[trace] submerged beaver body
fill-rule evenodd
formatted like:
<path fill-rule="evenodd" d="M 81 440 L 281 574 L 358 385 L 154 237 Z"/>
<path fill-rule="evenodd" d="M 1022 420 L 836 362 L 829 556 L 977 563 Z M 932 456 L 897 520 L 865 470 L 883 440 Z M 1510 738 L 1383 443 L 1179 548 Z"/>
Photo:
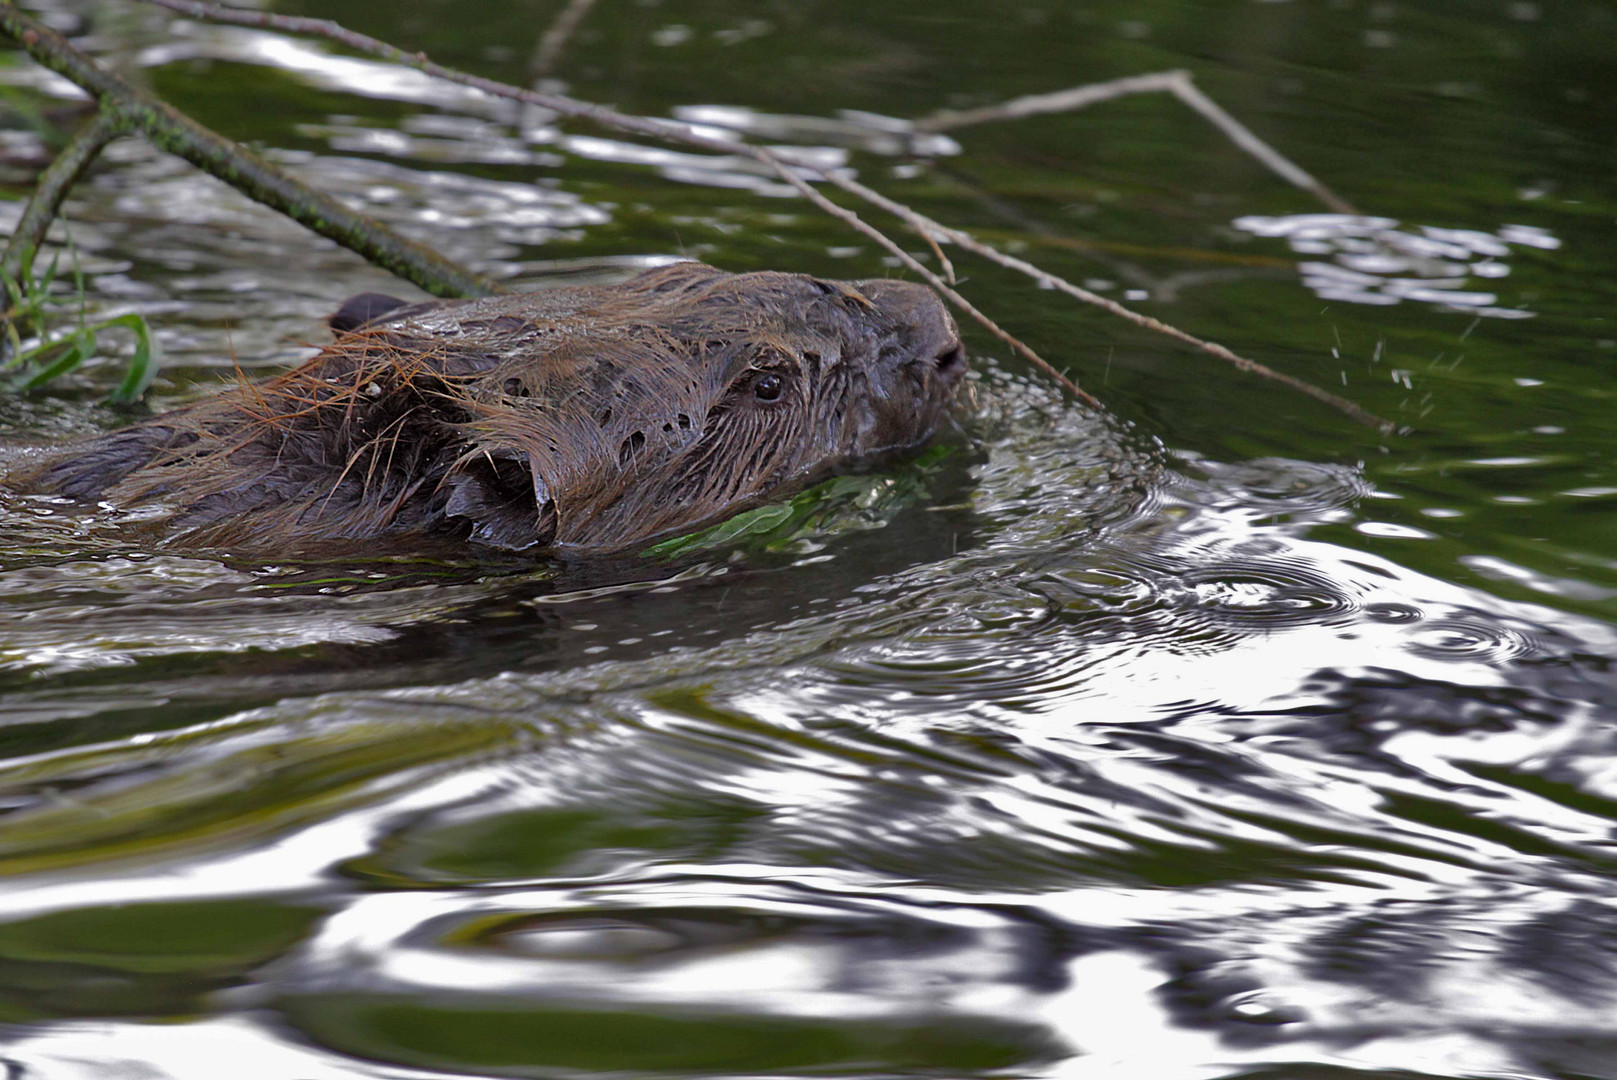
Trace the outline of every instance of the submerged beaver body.
<path fill-rule="evenodd" d="M 568 288 L 475 300 L 408 304 L 373 295 L 352 300 L 331 320 L 340 337 L 316 358 L 288 373 L 67 449 L 10 485 L 148 511 L 138 517 L 185 544 L 253 550 L 310 551 L 437 536 L 511 549 L 621 549 L 705 524 L 823 475 L 924 442 L 947 415 L 965 366 L 954 324 L 937 299 L 919 286 L 893 281 L 835 282 L 779 273 L 732 274 L 684 262 L 649 272 L 621 285 Z"/>

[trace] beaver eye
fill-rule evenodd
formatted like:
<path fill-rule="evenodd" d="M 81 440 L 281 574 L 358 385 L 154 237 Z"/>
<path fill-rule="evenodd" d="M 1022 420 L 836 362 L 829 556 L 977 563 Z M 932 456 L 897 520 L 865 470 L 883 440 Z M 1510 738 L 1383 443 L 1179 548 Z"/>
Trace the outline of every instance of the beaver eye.
<path fill-rule="evenodd" d="M 753 383 L 753 391 L 756 398 L 761 401 L 774 401 L 780 397 L 784 388 L 784 382 L 780 376 L 772 373 L 765 373 L 757 378 Z"/>

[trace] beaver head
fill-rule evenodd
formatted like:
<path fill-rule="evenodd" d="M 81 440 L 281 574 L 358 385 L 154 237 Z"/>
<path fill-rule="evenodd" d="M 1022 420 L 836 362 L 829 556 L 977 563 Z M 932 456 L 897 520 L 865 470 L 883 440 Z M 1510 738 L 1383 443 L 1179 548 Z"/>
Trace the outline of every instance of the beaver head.
<path fill-rule="evenodd" d="M 192 543 L 259 549 L 298 549 L 419 532 L 451 532 L 503 549 L 618 549 L 706 524 L 831 472 L 916 446 L 931 436 L 950 408 L 966 365 L 955 325 L 935 295 L 918 285 L 886 280 L 835 282 L 786 273 L 732 273 L 682 262 L 613 286 L 584 286 L 474 300 L 408 304 L 372 295 L 352 300 L 332 319 L 341 336 L 315 359 L 289 374 L 116 433 L 40 469 L 30 487 L 127 504 L 161 502 L 168 531 Z"/>

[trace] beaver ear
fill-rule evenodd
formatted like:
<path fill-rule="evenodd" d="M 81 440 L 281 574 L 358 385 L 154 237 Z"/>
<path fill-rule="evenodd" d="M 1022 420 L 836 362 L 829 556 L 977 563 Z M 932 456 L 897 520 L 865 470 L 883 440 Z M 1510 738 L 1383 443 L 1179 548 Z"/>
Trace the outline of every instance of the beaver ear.
<path fill-rule="evenodd" d="M 527 453 L 496 452 L 478 454 L 459 463 L 443 482 L 452 490 L 443 510 L 447 517 L 462 517 L 471 522 L 470 540 L 509 550 L 522 550 L 550 543 L 555 535 L 555 504 L 545 483 L 533 473 Z"/>
<path fill-rule="evenodd" d="M 378 293 L 364 293 L 352 297 L 345 301 L 338 310 L 328 318 L 328 324 L 333 331 L 340 334 L 357 329 L 397 309 L 408 305 L 409 301 Z"/>

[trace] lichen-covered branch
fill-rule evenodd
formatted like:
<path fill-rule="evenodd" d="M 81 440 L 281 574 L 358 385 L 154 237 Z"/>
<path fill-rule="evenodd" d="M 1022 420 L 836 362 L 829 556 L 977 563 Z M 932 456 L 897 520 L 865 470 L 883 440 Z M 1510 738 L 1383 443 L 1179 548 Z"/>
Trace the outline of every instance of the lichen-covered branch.
<path fill-rule="evenodd" d="M 109 142 L 128 131 L 124 122 L 110 110 L 101 110 L 80 130 L 41 175 L 0 260 L 0 281 L 4 284 L 10 303 L 18 303 L 22 294 L 24 280 L 31 274 L 35 257 L 71 188 Z"/>
<path fill-rule="evenodd" d="M 156 146 L 187 161 L 249 196 L 437 296 L 478 296 L 500 291 L 498 286 L 296 180 L 257 155 L 205 127 L 150 94 L 109 72 L 57 34 L 6 2 L 0 4 L 0 31 L 18 40 L 35 61 L 65 77 L 98 99 L 108 123 L 145 136 Z"/>

